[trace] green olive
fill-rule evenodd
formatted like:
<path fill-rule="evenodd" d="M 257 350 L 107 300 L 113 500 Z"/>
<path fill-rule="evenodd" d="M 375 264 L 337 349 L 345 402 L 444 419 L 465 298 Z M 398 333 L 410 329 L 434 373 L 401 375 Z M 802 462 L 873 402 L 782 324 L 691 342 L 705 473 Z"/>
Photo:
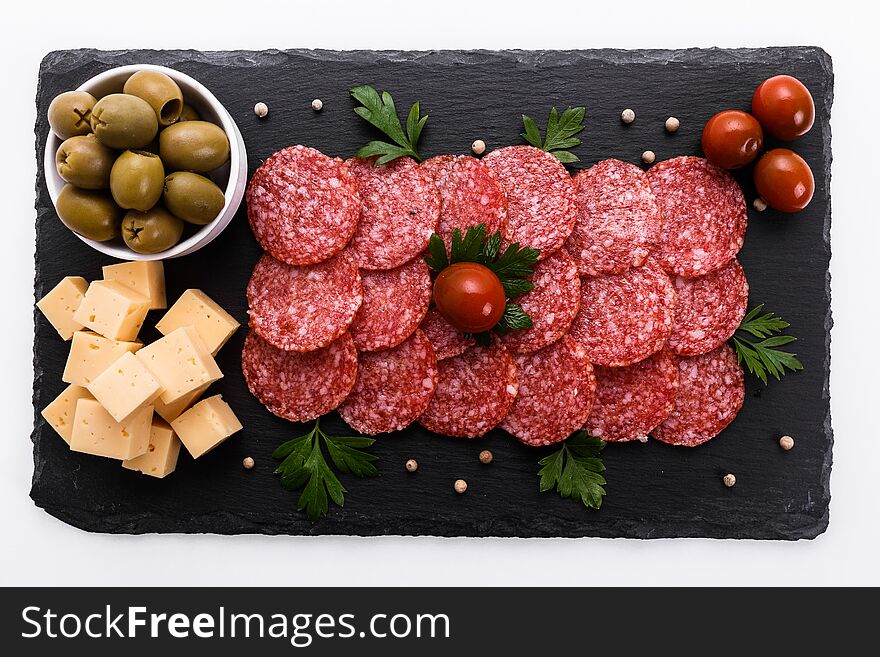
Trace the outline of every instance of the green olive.
<path fill-rule="evenodd" d="M 178 120 L 183 108 L 183 96 L 180 88 L 174 80 L 164 73 L 150 70 L 142 70 L 133 74 L 126 82 L 123 88 L 123 93 L 136 96 L 146 101 L 154 109 L 160 126 L 167 126 Z"/>
<path fill-rule="evenodd" d="M 146 212 L 132 210 L 126 213 L 122 223 L 122 235 L 127 246 L 132 250 L 138 253 L 149 254 L 162 252 L 177 244 L 182 236 L 184 225 L 182 221 L 174 216 L 161 206 L 157 206 Z"/>
<path fill-rule="evenodd" d="M 189 172 L 175 172 L 165 177 L 163 201 L 168 210 L 177 217 L 191 224 L 204 225 L 214 220 L 221 212 L 225 204 L 224 192 L 211 180 L 201 175 Z"/>
<path fill-rule="evenodd" d="M 111 148 L 120 149 L 129 149 L 142 148 L 151 142 L 157 134 L 158 124 L 155 112 L 147 102 L 136 96 L 125 94 L 111 94 L 100 99 L 95 105 L 91 113 L 91 127 L 100 142 Z"/>
<path fill-rule="evenodd" d="M 87 238 L 97 241 L 108 241 L 120 235 L 120 222 L 123 212 L 114 202 L 108 193 L 102 191 L 84 190 L 67 184 L 62 189 L 56 202 L 56 210 L 60 219 L 71 230 Z"/>
<path fill-rule="evenodd" d="M 103 189 L 109 186 L 110 172 L 116 156 L 114 152 L 101 144 L 93 134 L 71 137 L 63 142 L 56 153 L 56 166 L 58 173 L 64 181 L 78 187 L 86 189 Z"/>
<path fill-rule="evenodd" d="M 222 165 L 229 159 L 230 153 L 229 142 L 224 131 L 217 125 L 204 121 L 183 121 L 168 127 L 160 133 L 160 156 L 168 168 L 175 170 L 201 172 L 208 172 Z"/>
<path fill-rule="evenodd" d="M 185 104 L 184 105 L 178 120 L 179 122 L 188 121 L 198 121 L 202 119 L 199 114 L 191 105 Z"/>
<path fill-rule="evenodd" d="M 87 134 L 91 132 L 90 117 L 92 111 L 97 102 L 94 96 L 84 91 L 68 91 L 57 96 L 51 101 L 48 111 L 48 119 L 51 129 L 60 139 L 64 140 L 74 136 Z"/>
<path fill-rule="evenodd" d="M 119 206 L 124 209 L 134 209 L 144 212 L 156 205 L 162 195 L 165 175 L 162 160 L 154 154 L 144 151 L 125 151 L 116 160 L 111 170 L 110 177 L 110 188 L 114 199 Z"/>

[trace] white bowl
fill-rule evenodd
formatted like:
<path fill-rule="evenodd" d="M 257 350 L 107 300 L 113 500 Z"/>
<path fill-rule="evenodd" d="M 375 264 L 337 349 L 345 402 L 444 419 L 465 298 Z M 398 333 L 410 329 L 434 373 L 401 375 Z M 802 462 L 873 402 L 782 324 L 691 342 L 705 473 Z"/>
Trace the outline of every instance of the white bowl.
<path fill-rule="evenodd" d="M 195 108 L 203 119 L 215 123 L 224 129 L 230 144 L 230 159 L 228 163 L 208 175 L 225 191 L 225 204 L 221 212 L 212 222 L 200 227 L 198 231 L 166 251 L 153 254 L 139 254 L 129 249 L 120 238 L 105 242 L 98 242 L 74 233 L 81 240 L 96 250 L 121 260 L 155 260 L 179 257 L 194 252 L 210 243 L 223 231 L 233 218 L 243 198 L 247 181 L 247 159 L 244 141 L 238 128 L 228 111 L 207 88 L 186 74 L 166 67 L 153 65 L 128 65 L 108 70 L 86 81 L 76 90 L 89 92 L 97 98 L 113 93 L 120 93 L 126 80 L 134 73 L 140 70 L 152 70 L 164 73 L 176 81 L 183 93 L 185 102 Z M 57 203 L 58 196 L 65 183 L 58 174 L 55 163 L 55 155 L 62 142 L 50 129 L 44 155 L 44 167 L 47 186 L 53 204 Z"/>

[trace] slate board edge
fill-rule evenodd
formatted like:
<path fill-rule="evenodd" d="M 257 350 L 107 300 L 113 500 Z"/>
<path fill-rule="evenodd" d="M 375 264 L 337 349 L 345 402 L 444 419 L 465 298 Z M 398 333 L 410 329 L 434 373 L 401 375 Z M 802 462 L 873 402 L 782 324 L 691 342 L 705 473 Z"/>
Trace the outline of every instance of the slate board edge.
<path fill-rule="evenodd" d="M 819 46 L 728 49 L 711 48 L 632 50 L 610 49 L 557 51 L 485 50 L 451 51 L 337 51 L 308 49 L 245 51 L 144 50 L 168 57 L 188 57 L 195 61 L 210 62 L 215 55 L 238 58 L 236 65 L 274 63 L 293 55 L 323 60 L 345 61 L 358 58 L 377 62 L 414 61 L 434 65 L 450 65 L 476 63 L 500 57 L 535 66 L 566 64 L 576 60 L 604 60 L 619 64 L 634 63 L 692 62 L 696 64 L 712 64 L 746 62 L 759 53 L 765 56 L 784 53 L 818 61 L 827 74 L 829 81 L 827 93 L 822 100 L 825 110 L 823 115 L 825 180 L 830 184 L 832 155 L 830 117 L 833 98 L 833 71 L 831 56 Z M 767 522 L 741 532 L 734 538 L 791 540 L 816 538 L 828 528 L 829 516 L 833 436 L 830 407 L 823 425 L 828 441 L 821 482 L 825 491 L 822 515 L 818 518 L 805 514 L 803 526 L 792 522 L 799 514 L 785 514 L 778 528 Z M 40 457 L 36 431 L 41 403 L 38 392 L 43 372 L 39 370 L 35 341 L 34 346 L 34 390 L 33 394 L 35 425 L 31 438 L 35 445 L 34 456 L 35 467 L 31 495 L 36 504 L 58 519 L 86 531 L 97 531 L 87 525 L 88 518 L 69 510 L 44 507 L 35 493 L 40 475 Z M 704 524 L 695 520 L 691 526 L 678 526 L 673 534 L 654 530 L 647 533 L 637 525 L 593 529 L 590 536 L 643 538 L 706 537 Z M 271 527 L 256 524 L 246 531 L 247 519 L 239 515 L 226 531 L 217 522 L 217 518 L 203 515 L 207 528 L 196 518 L 189 519 L 186 531 L 161 533 L 200 533 L 231 534 L 246 533 L 275 534 L 282 533 Z M 349 533 L 358 536 L 388 535 L 521 537 L 515 522 L 508 527 L 502 523 L 479 535 L 452 528 L 438 532 L 435 526 L 405 534 L 390 534 L 381 530 Z M 44 71 L 49 68 L 62 73 L 65 58 L 72 54 L 89 57 L 96 61 L 126 54 L 127 50 L 109 51 L 80 49 L 49 52 L 41 62 L 37 90 L 38 99 Z M 106 516 L 101 532 L 134 534 L 157 533 L 164 520 L 152 516 L 133 520 L 129 514 L 126 521 Z M 39 115 L 36 121 L 35 145 L 37 158 L 36 199 L 35 207 L 40 213 L 40 202 L 44 189 L 40 130 L 45 128 Z M 824 399 L 830 399 L 830 354 L 832 311 L 830 303 L 825 320 L 826 329 Z M 826 189 L 828 204 L 823 230 L 825 253 L 830 256 L 830 234 L 831 212 L 830 189 Z M 38 272 L 34 272 L 35 301 L 46 291 Z M 342 532 L 320 530 L 320 522 L 308 535 L 347 534 Z M 830 269 L 826 275 L 826 294 L 830 302 L 831 278 Z M 561 531 L 545 537 L 583 537 L 583 533 L 567 535 Z M 40 224 L 38 220 L 35 248 L 40 238 Z M 218 512 L 218 516 L 231 515 Z"/>

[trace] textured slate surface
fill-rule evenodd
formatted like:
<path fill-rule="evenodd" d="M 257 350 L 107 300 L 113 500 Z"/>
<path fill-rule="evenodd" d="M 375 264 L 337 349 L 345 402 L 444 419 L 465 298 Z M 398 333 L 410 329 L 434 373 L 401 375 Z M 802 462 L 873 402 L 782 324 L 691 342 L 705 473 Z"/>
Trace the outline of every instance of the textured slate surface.
<path fill-rule="evenodd" d="M 659 159 L 698 152 L 702 124 L 723 108 L 748 108 L 754 86 L 770 75 L 785 72 L 803 79 L 817 100 L 817 125 L 794 146 L 816 172 L 817 194 L 809 209 L 796 216 L 752 213 L 741 260 L 751 283 L 750 306 L 762 302 L 791 322 L 805 371 L 766 386 L 749 379 L 743 412 L 721 436 L 695 451 L 655 443 L 609 446 L 605 452 L 609 495 L 598 513 L 537 489 L 537 461 L 545 452 L 521 446 L 500 431 L 474 442 L 451 440 L 414 427 L 378 440 L 381 476 L 375 480 L 342 479 L 349 491 L 345 505 L 314 526 L 295 510 L 296 495 L 283 491 L 273 473 L 272 448 L 302 430 L 270 415 L 246 391 L 238 361 L 245 330 L 240 331 L 219 356 L 226 378 L 214 387 L 232 404 L 247 429 L 197 463 L 183 454 L 177 473 L 161 482 L 121 469 L 118 462 L 72 453 L 35 413 L 33 500 L 50 514 L 87 531 L 124 533 L 181 532 L 296 534 L 667 537 L 794 539 L 815 537 L 827 528 L 832 438 L 828 384 L 830 367 L 830 194 L 832 72 L 830 56 L 818 48 L 774 48 L 753 50 L 518 52 L 369 52 L 285 51 L 200 53 L 192 51 L 67 51 L 48 54 L 41 67 L 37 99 L 37 229 L 35 294 L 38 299 L 66 274 L 97 278 L 109 260 L 80 243 L 58 221 L 43 183 L 41 155 L 47 130 L 45 111 L 52 97 L 113 66 L 135 63 L 165 64 L 191 74 L 211 89 L 233 114 L 246 140 L 251 172 L 267 155 L 288 144 L 303 143 L 345 158 L 374 134 L 353 114 L 347 88 L 363 82 L 392 91 L 399 107 L 420 99 L 431 117 L 422 142 L 423 154 L 468 152 L 472 139 L 483 138 L 490 148 L 520 142 L 520 112 L 545 120 L 550 105 L 586 105 L 587 123 L 579 168 L 611 156 L 637 163 L 643 149 L 654 149 Z M 245 284 L 259 253 L 242 208 L 223 236 L 198 254 L 166 263 L 170 299 L 189 287 L 201 287 L 246 324 Z M 34 405 L 38 412 L 63 388 L 60 376 L 67 350 L 43 317 L 36 313 Z M 674 136 L 665 134 L 662 123 L 669 114 L 679 117 L 683 128 Z M 785 454 L 775 442 L 784 432 L 797 438 L 797 448 Z M 637 110 L 637 122 L 624 127 L 617 117 L 625 106 Z M 251 109 L 258 100 L 270 106 L 269 118 L 260 122 Z M 467 495 L 455 495 L 451 483 L 460 476 L 470 482 Z M 496 459 L 489 467 L 478 464 L 477 453 L 492 448 Z M 417 475 L 406 474 L 402 464 L 411 456 L 421 463 Z M 724 489 L 720 478 L 728 471 L 737 474 L 737 487 Z M 324 112 L 314 114 L 308 104 L 316 96 L 324 100 Z M 258 463 L 251 472 L 239 465 L 247 454 Z M 749 199 L 755 194 L 746 176 L 740 178 Z M 327 428 L 343 427 L 336 416 L 329 416 Z"/>

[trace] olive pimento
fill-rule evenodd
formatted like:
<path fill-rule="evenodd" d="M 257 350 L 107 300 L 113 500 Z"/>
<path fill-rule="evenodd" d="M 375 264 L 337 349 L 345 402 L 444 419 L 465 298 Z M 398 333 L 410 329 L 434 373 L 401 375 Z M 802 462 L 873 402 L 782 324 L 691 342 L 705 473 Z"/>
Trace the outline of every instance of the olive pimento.
<path fill-rule="evenodd" d="M 450 265 L 441 271 L 434 283 L 434 300 L 438 311 L 455 327 L 467 333 L 479 333 L 490 330 L 501 320 L 505 310 L 506 298 L 502 284 L 497 275 L 484 265 L 472 262 L 461 262 Z"/>
<path fill-rule="evenodd" d="M 814 123 L 815 115 L 814 101 L 808 89 L 796 78 L 786 75 L 777 75 L 766 80 L 756 89 L 752 101 L 752 113 L 758 120 L 766 132 L 781 140 L 790 141 L 808 132 Z"/>
<path fill-rule="evenodd" d="M 758 194 L 773 208 L 782 212 L 796 212 L 805 208 L 813 197 L 815 183 L 812 172 L 808 164 L 798 155 L 791 150 L 780 148 L 771 150 L 764 154 L 755 166 L 754 179 Z"/>
<path fill-rule="evenodd" d="M 714 115 L 705 125 L 702 135 L 702 148 L 707 158 L 714 164 L 725 169 L 738 169 L 750 163 L 758 156 L 763 144 L 763 132 L 760 124 L 751 114 L 736 110 L 725 110 Z"/>

